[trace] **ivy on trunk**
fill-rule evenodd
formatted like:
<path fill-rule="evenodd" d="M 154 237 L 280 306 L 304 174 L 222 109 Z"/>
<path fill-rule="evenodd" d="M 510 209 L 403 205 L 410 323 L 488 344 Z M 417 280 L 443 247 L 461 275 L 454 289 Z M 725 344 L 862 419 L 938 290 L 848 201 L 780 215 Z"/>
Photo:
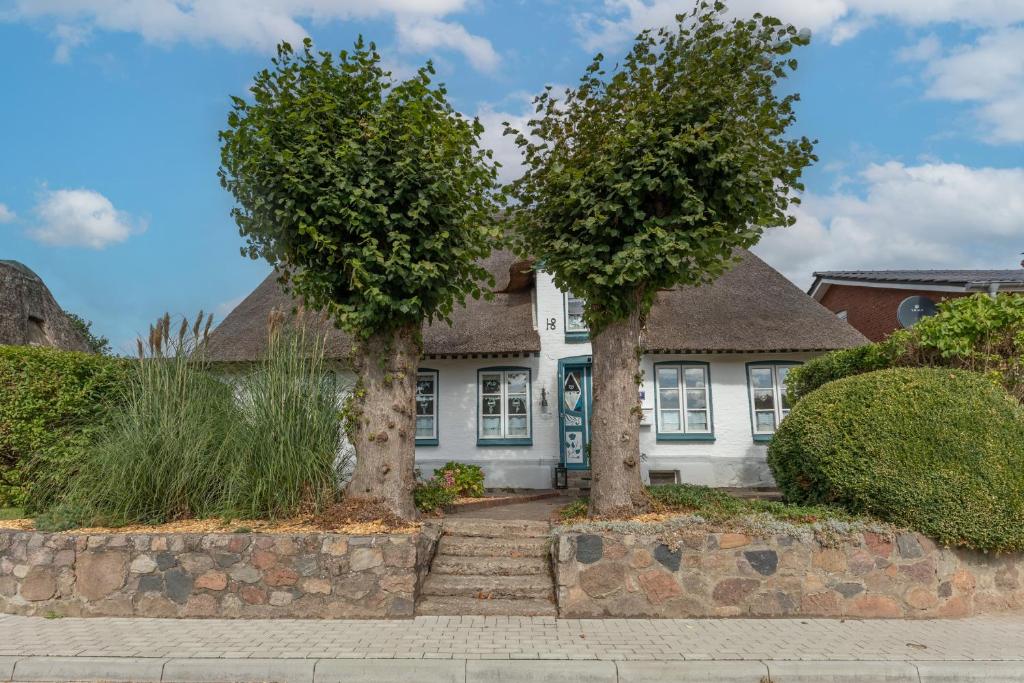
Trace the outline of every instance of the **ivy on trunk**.
<path fill-rule="evenodd" d="M 798 202 L 801 171 L 816 159 L 811 139 L 784 137 L 795 120 L 796 93 L 778 95 L 777 86 L 797 65 L 790 52 L 810 41 L 808 35 L 772 17 L 755 14 L 751 19 L 727 19 L 725 4 L 701 2 L 688 14 L 677 16 L 673 27 L 640 33 L 620 65 L 606 71 L 603 55 L 597 55 L 576 86 L 557 96 L 549 88 L 535 100 L 536 115 L 521 132 L 505 124 L 523 153 L 526 171 L 508 190 L 517 201 L 512 210 L 519 251 L 539 258 L 560 288 L 581 297 L 593 345 L 594 397 L 591 461 L 593 479 L 590 514 L 619 517 L 647 507 L 640 474 L 638 389 L 643 325 L 659 289 L 710 283 L 737 260 L 737 249 L 753 246 L 766 228 L 793 224 L 788 207 Z"/>
<path fill-rule="evenodd" d="M 311 308 L 323 310 L 354 339 L 354 363 L 361 380 L 346 406 L 347 428 L 358 458 L 347 495 L 377 502 L 402 518 L 414 518 L 415 378 L 422 347 L 420 331 L 424 322 L 449 319 L 454 305 L 484 295 L 494 281 L 478 262 L 489 254 L 499 234 L 492 217 L 496 171 L 491 152 L 480 147 L 481 123 L 463 118 L 448 104 L 445 88 L 431 82 L 435 71 L 429 62 L 408 80 L 396 83 L 382 67 L 375 46 L 359 40 L 352 51 L 315 52 L 308 38 L 299 52 L 282 42 L 270 68 L 257 73 L 248 99 L 233 97 L 226 130 L 221 132 L 221 183 L 238 202 L 232 214 L 246 243 L 242 254 L 265 259 L 280 270 L 282 285 Z"/>

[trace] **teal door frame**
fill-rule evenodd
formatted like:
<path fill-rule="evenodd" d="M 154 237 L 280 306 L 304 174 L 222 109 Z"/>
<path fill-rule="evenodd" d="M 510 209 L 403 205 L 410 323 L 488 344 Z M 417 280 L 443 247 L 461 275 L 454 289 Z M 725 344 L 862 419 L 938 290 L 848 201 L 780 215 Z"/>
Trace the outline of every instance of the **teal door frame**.
<path fill-rule="evenodd" d="M 589 448 L 590 440 L 590 423 L 592 411 L 592 356 L 575 356 L 560 359 L 558 363 L 558 396 L 559 418 L 560 453 L 561 462 L 570 470 L 588 470 L 590 466 Z M 569 395 L 572 405 L 566 404 L 567 380 L 569 384 Z"/>

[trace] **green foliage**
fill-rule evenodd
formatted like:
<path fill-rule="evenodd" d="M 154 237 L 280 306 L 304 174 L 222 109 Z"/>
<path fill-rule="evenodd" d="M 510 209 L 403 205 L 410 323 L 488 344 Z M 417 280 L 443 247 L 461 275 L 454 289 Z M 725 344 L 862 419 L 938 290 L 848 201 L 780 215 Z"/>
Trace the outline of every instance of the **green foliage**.
<path fill-rule="evenodd" d="M 232 213 L 248 245 L 242 252 L 282 268 L 284 284 L 314 308 L 327 310 L 344 329 L 365 340 L 371 333 L 420 325 L 423 320 L 447 319 L 455 302 L 482 295 L 481 285 L 492 280 L 477 261 L 488 255 L 498 235 L 489 194 L 496 184 L 496 169 L 491 152 L 479 148 L 482 126 L 459 115 L 447 101 L 445 87 L 432 84 L 434 70 L 430 62 L 408 80 L 396 84 L 382 68 L 374 45 L 365 46 L 360 37 L 353 51 L 314 53 L 308 38 L 299 53 L 286 43 L 279 45 L 272 69 L 257 73 L 249 101 L 235 97 L 226 130 L 219 133 L 222 144 L 220 179 L 239 204 Z"/>
<path fill-rule="evenodd" d="M 2 507 L 0 510 L 0 520 L 5 520 L 20 519 L 24 518 L 25 514 L 23 508 L 9 507 Z"/>
<path fill-rule="evenodd" d="M 950 369 L 920 368 L 893 368 L 832 381 L 801 400 L 779 427 L 769 447 L 768 462 L 787 501 L 802 504 L 832 504 L 855 513 L 870 514 L 897 525 L 914 528 L 946 544 L 991 551 L 1020 551 L 1024 545 L 1024 409 L 993 380 L 977 373 Z"/>
<path fill-rule="evenodd" d="M 202 356 L 201 313 L 191 328 L 184 319 L 175 337 L 170 331 L 171 320 L 167 315 L 151 330 L 148 355 L 134 363 L 135 380 L 123 408 L 114 415 L 112 425 L 73 469 L 62 472 L 67 485 L 60 493 L 60 502 L 41 522 L 54 527 L 83 524 L 158 523 L 188 518 L 229 517 L 275 518 L 318 509 L 335 500 L 340 483 L 337 456 L 340 439 L 337 396 L 324 368 L 322 339 L 308 337 L 303 324 L 272 330 L 268 357 L 236 384 L 216 376 Z"/>
<path fill-rule="evenodd" d="M 447 463 L 442 467 L 434 470 L 434 477 L 443 481 L 448 488 L 453 488 L 457 496 L 472 497 L 476 498 L 484 496 L 484 474 L 482 469 L 479 465 L 457 463 L 453 461 Z"/>
<path fill-rule="evenodd" d="M 692 484 L 673 484 L 648 487 L 652 498 L 661 509 L 696 514 L 710 521 L 726 521 L 753 514 L 767 514 L 779 520 L 795 523 L 811 523 L 823 520 L 848 520 L 853 519 L 851 515 L 841 509 L 822 505 L 802 506 L 772 501 L 740 499 L 720 490 Z"/>
<path fill-rule="evenodd" d="M 586 299 L 585 316 L 593 334 L 637 309 L 646 315 L 658 290 L 678 285 L 698 285 L 717 278 L 735 261 L 735 248 L 755 245 L 765 228 L 793 224 L 788 208 L 797 201 L 802 169 L 815 160 L 812 141 L 783 137 L 795 118 L 793 107 L 799 95 L 777 96 L 776 85 L 797 67 L 791 50 L 808 42 L 807 36 L 771 17 L 726 20 L 723 4 L 702 2 L 688 15 L 678 15 L 675 28 L 642 32 L 620 66 L 607 73 L 603 55 L 597 55 L 576 87 L 559 97 L 547 91 L 534 100 L 537 115 L 522 132 L 506 126 L 506 135 L 513 134 L 525 158 L 526 174 L 509 188 L 519 202 L 512 209 L 523 252 L 541 258 L 559 287 Z"/>
<path fill-rule="evenodd" d="M 35 517 L 34 522 L 36 529 L 43 532 L 52 533 L 70 530 L 81 526 L 83 520 L 86 516 L 82 510 L 66 504 L 58 504 L 44 511 Z"/>
<path fill-rule="evenodd" d="M 35 511 L 49 503 L 46 495 L 56 463 L 73 463 L 82 455 L 106 422 L 109 409 L 122 396 L 128 374 L 125 360 L 41 347 L 0 346 L 0 506 L 26 504 Z"/>
<path fill-rule="evenodd" d="M 569 523 L 587 518 L 589 507 L 589 499 L 585 498 L 579 498 L 559 509 L 559 516 L 562 521 Z"/>
<path fill-rule="evenodd" d="M 801 365 L 792 367 L 786 379 L 787 390 L 792 402 L 796 402 L 824 384 L 841 378 L 905 364 L 907 360 L 910 346 L 910 333 L 906 331 L 897 331 L 884 341 L 836 351 L 814 358 Z"/>
<path fill-rule="evenodd" d="M 418 483 L 413 494 L 416 507 L 422 512 L 432 512 L 454 502 L 458 495 L 454 488 L 446 486 L 444 481 L 434 478 L 427 481 Z"/>
<path fill-rule="evenodd" d="M 797 401 L 824 384 L 840 378 L 886 368 L 903 366 L 959 368 L 988 374 L 1002 382 L 1008 391 L 1024 403 L 1024 296 L 1005 294 L 994 297 L 979 293 L 972 296 L 949 299 L 939 304 L 937 314 L 923 319 L 910 329 L 896 332 L 884 341 L 826 354 L 793 369 L 786 380 L 792 400 Z"/>
<path fill-rule="evenodd" d="M 92 321 L 87 320 L 76 314 L 68 311 L 63 311 L 73 325 L 86 340 L 92 352 L 103 355 L 110 355 L 112 351 L 108 338 L 104 336 L 99 336 L 92 331 Z"/>

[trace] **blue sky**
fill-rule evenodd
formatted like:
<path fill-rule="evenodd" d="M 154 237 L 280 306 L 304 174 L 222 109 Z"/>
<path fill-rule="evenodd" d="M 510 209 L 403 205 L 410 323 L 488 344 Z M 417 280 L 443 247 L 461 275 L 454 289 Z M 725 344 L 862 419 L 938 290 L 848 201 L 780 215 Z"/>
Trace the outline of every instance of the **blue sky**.
<path fill-rule="evenodd" d="M 457 109 L 482 118 L 507 179 L 517 174 L 516 151 L 499 133 L 501 120 L 525 121 L 530 96 L 547 84 L 573 84 L 595 51 L 620 55 L 637 29 L 664 24 L 692 3 L 661 0 L 548 1 L 428 0 L 0 0 L 0 98 L 0 257 L 21 260 L 43 277 L 62 306 L 94 321 L 96 329 L 123 349 L 161 313 L 193 314 L 202 308 L 222 317 L 270 271 L 268 265 L 239 256 L 242 242 L 229 215 L 231 199 L 217 184 L 218 131 L 224 124 L 231 94 L 242 95 L 255 72 L 267 65 L 275 41 L 311 35 L 322 50 L 347 48 L 359 33 L 376 42 L 395 73 L 407 73 L 432 57 Z M 814 270 L 899 267 L 1016 267 L 1024 250 L 1024 0 L 737 0 L 730 5 L 737 14 L 764 11 L 813 30 L 813 44 L 799 53 L 800 68 L 791 85 L 802 94 L 797 132 L 819 139 L 819 163 L 806 174 L 807 193 L 795 227 L 770 232 L 756 251 L 803 287 Z"/>

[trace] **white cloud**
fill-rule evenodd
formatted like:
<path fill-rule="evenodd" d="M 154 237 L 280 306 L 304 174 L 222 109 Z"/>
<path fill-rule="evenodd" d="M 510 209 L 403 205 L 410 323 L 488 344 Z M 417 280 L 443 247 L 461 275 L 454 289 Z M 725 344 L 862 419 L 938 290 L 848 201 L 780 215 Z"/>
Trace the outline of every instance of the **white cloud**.
<path fill-rule="evenodd" d="M 442 21 L 428 17 L 399 17 L 396 23 L 396 27 L 399 45 L 405 50 L 422 53 L 428 53 L 439 47 L 445 47 L 462 53 L 477 70 L 491 72 L 497 68 L 500 58 L 490 42 L 484 38 L 472 35 L 460 24 Z"/>
<path fill-rule="evenodd" d="M 982 34 L 974 44 L 955 47 L 944 56 L 930 61 L 924 74 L 929 83 L 926 95 L 934 99 L 978 103 L 977 115 L 985 127 L 984 136 L 993 142 L 1024 142 L 1024 27 L 1009 27 Z"/>
<path fill-rule="evenodd" d="M 928 163 L 911 166 L 896 162 L 868 165 L 857 178 L 863 187 L 862 193 L 805 194 L 802 205 L 794 211 L 798 223 L 790 228 L 769 230 L 755 251 L 799 285 L 809 285 L 814 270 L 901 268 L 1014 268 L 1024 245 L 1024 168 L 975 168 L 949 163 Z"/>
<path fill-rule="evenodd" d="M 459 23 L 440 21 L 442 17 L 465 9 L 470 0 L 15 0 L 13 8 L 2 15 L 7 20 L 50 20 L 57 23 L 53 33 L 58 42 L 54 57 L 56 61 L 68 61 L 74 48 L 86 42 L 95 31 L 138 33 L 146 42 L 168 45 L 180 42 L 215 43 L 234 49 L 271 50 L 281 39 L 297 43 L 309 33 L 301 22 L 323 23 L 356 19 L 395 18 L 402 49 L 426 52 L 439 48 L 454 49 L 465 54 L 473 65 L 483 70 L 493 70 L 500 59 L 488 40 L 471 34 Z"/>
<path fill-rule="evenodd" d="M 886 20 L 913 26 L 924 26 L 937 23 L 957 22 L 980 27 L 994 27 L 1007 26 L 1024 20 L 1024 2 L 1018 0 L 918 0 L 734 0 L 728 4 L 732 13 L 745 16 L 758 12 L 772 15 L 798 26 L 825 33 L 833 43 L 844 42 L 879 20 Z M 689 12 L 694 5 L 690 0 L 604 0 L 599 11 L 591 11 L 576 16 L 576 24 L 585 48 L 592 50 L 618 48 L 644 28 L 655 28 L 673 23 L 675 14 Z"/>
<path fill-rule="evenodd" d="M 531 115 L 527 112 L 515 113 L 495 110 L 491 105 L 486 104 L 481 106 L 476 115 L 479 120 L 484 127 L 484 132 L 481 137 L 481 145 L 494 151 L 494 159 L 502 165 L 499 171 L 499 182 L 507 183 L 519 177 L 523 172 L 522 157 L 513 135 L 505 136 L 503 123 L 508 121 L 515 129 L 524 130 Z"/>
<path fill-rule="evenodd" d="M 117 210 L 106 196 L 92 190 L 77 189 L 47 191 L 34 209 L 39 222 L 38 226 L 29 231 L 30 236 L 43 243 L 58 246 L 80 246 L 97 249 L 126 240 L 130 236 L 145 230 L 145 222 L 134 219 L 127 213 Z"/>
<path fill-rule="evenodd" d="M 4 204 L 0 202 L 0 224 L 4 223 L 8 223 L 14 221 L 17 215 Z"/>

